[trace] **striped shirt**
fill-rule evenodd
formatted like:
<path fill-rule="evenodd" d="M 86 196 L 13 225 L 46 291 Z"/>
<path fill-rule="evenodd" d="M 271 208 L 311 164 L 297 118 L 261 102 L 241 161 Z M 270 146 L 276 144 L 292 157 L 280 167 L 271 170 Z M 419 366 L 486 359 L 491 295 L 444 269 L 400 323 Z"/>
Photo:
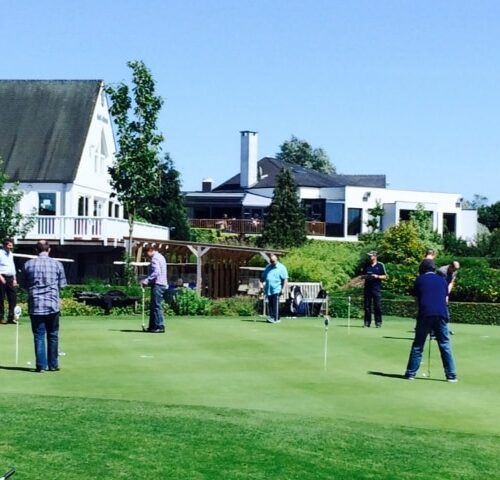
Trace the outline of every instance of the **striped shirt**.
<path fill-rule="evenodd" d="M 34 315 L 46 315 L 59 312 L 60 310 L 59 289 L 67 285 L 64 269 L 61 263 L 49 257 L 46 253 L 42 253 L 37 257 L 25 263 L 23 270 L 23 285 L 28 291 L 28 306 L 29 314 Z"/>
<path fill-rule="evenodd" d="M 149 268 L 149 275 L 145 278 L 144 282 L 150 285 L 160 285 L 167 286 L 167 268 L 166 261 L 163 255 L 156 251 L 151 258 L 151 262 Z"/>

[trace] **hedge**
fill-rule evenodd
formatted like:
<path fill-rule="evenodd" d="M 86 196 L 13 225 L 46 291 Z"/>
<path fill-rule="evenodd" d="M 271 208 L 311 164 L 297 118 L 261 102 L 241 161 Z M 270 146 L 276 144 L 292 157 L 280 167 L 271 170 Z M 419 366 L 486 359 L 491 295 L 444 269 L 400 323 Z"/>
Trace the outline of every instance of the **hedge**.
<path fill-rule="evenodd" d="M 450 316 L 453 323 L 481 324 L 486 325 L 500 325 L 500 303 L 495 303 L 450 302 L 449 306 Z M 384 316 L 393 316 L 415 318 L 417 312 L 415 299 L 411 298 L 406 299 L 382 299 L 382 311 Z M 348 310 L 348 298 L 336 296 L 330 298 L 329 308 L 331 315 L 335 317 L 346 318 Z M 351 297 L 350 317 L 356 319 L 363 319 L 363 297 Z"/>

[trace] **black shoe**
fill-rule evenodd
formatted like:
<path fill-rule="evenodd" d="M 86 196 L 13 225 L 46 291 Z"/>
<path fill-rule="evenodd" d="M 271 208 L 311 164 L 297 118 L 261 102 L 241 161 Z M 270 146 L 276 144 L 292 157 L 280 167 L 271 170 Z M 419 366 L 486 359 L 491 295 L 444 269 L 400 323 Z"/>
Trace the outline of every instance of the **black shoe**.
<path fill-rule="evenodd" d="M 382 324 L 376 324 L 376 328 L 381 328 Z"/>
<path fill-rule="evenodd" d="M 370 324 L 365 323 L 364 326 L 364 328 L 370 328 Z"/>
<path fill-rule="evenodd" d="M 51 372 L 60 371 L 60 367 L 49 367 L 49 371 Z"/>
<path fill-rule="evenodd" d="M 165 333 L 165 329 L 163 328 L 156 328 L 158 329 L 151 330 L 150 333 Z"/>
<path fill-rule="evenodd" d="M 38 366 L 35 371 L 38 373 L 43 373 L 47 372 L 47 369 L 38 368 Z"/>
<path fill-rule="evenodd" d="M 7 324 L 8 323 L 5 319 L 1 319 L 3 320 L 0 320 L 0 324 Z"/>
<path fill-rule="evenodd" d="M 18 324 L 19 322 L 17 320 L 13 319 L 12 320 L 8 320 L 8 322 L 6 323 L 11 324 Z"/>

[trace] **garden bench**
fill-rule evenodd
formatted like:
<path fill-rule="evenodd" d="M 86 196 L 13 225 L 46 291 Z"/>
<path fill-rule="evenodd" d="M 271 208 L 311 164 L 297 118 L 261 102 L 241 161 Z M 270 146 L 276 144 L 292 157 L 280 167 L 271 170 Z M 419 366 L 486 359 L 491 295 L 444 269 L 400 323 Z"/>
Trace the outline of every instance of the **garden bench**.
<path fill-rule="evenodd" d="M 294 304 L 294 300 L 295 292 L 299 289 L 302 296 L 301 303 L 304 307 L 303 314 L 309 316 L 316 313 L 317 309 L 317 316 L 324 315 L 328 315 L 328 295 L 321 282 L 288 282 L 288 287 L 287 291 L 282 293 L 279 299 L 280 304 L 288 304 L 290 308 L 289 313 L 298 313 L 297 311 L 293 312 L 292 308 Z M 315 306 L 319 306 L 316 310 Z M 267 305 L 267 298 L 265 302 Z"/>

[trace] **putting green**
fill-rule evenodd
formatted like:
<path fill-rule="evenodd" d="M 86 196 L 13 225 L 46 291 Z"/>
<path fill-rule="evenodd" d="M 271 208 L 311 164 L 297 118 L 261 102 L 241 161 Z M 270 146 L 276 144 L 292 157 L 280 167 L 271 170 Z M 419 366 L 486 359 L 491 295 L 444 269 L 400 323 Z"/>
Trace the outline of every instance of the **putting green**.
<path fill-rule="evenodd" d="M 500 328 L 491 326 L 455 325 L 456 335 L 452 338 L 459 379 L 458 385 L 445 382 L 437 346 L 432 344 L 431 377 L 426 379 L 420 375 L 427 372 L 427 347 L 418 380 L 411 382 L 399 378 L 405 368 L 413 333 L 413 320 L 387 317 L 381 329 L 363 329 L 359 320 L 348 325 L 346 319 L 333 319 L 327 332 L 321 319 L 284 319 L 280 325 L 265 324 L 260 318 L 169 318 L 166 335 L 140 333 L 140 317 L 69 317 L 62 319 L 60 350 L 66 354 L 61 357 L 61 372 L 38 374 L 29 372 L 34 363 L 32 335 L 26 319 L 20 326 L 19 363 L 15 365 L 15 326 L 0 326 L 0 375 L 3 393 L 142 401 L 168 405 L 201 406 L 272 412 L 370 422 L 377 424 L 427 428 L 470 433 L 500 434 L 500 386 L 496 379 L 500 346 Z M 327 340 L 327 360 L 325 369 L 325 340 Z"/>

